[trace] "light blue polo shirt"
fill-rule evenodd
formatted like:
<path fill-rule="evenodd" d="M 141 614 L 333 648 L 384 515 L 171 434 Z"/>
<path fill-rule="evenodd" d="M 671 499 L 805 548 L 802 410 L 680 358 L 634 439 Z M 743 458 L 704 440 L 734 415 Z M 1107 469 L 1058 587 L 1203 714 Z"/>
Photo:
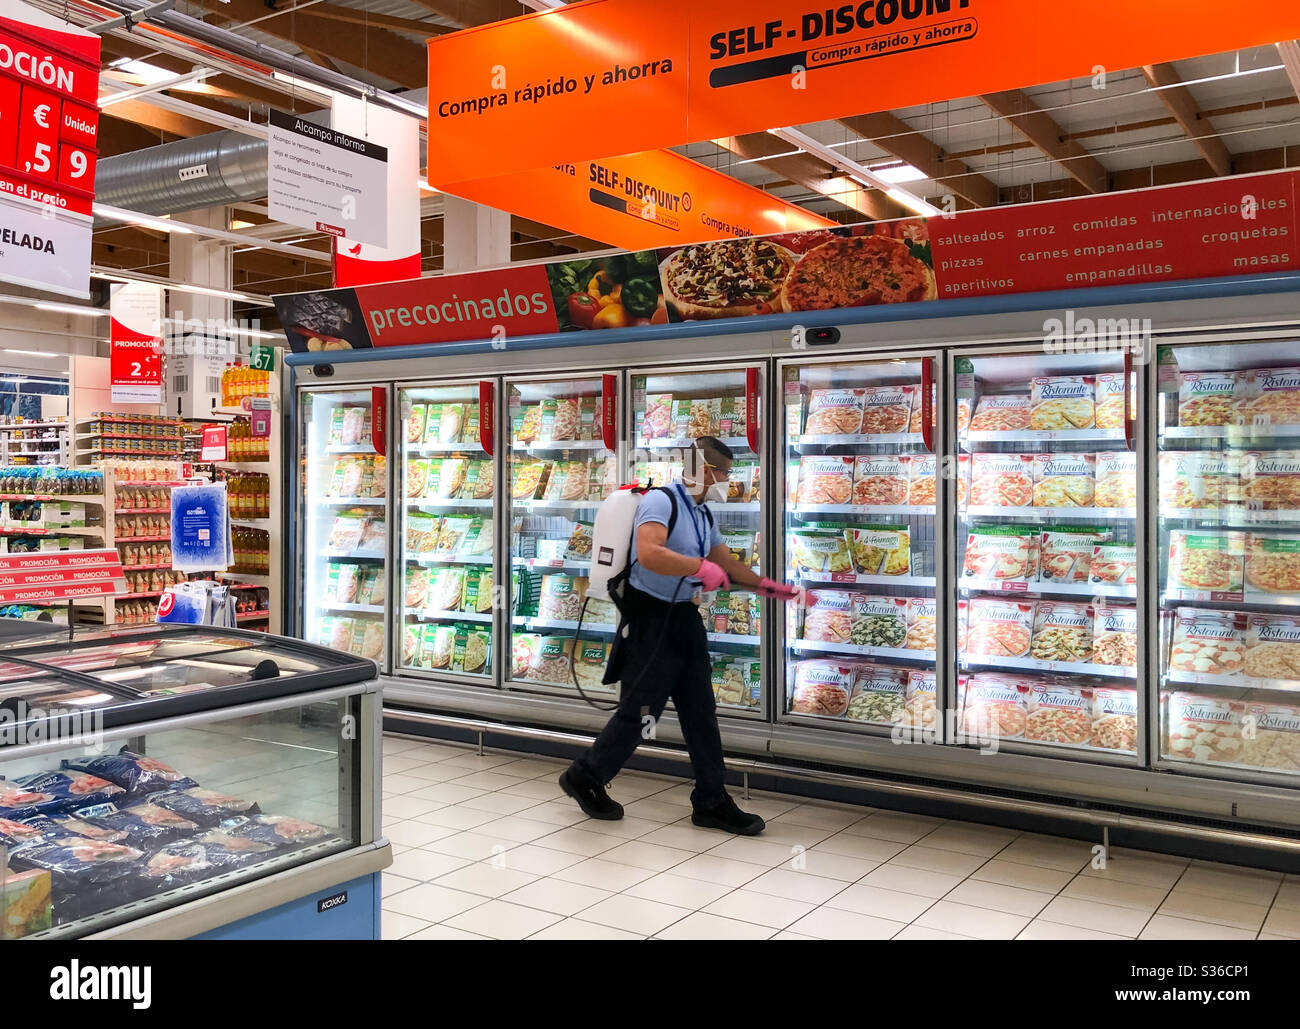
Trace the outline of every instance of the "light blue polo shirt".
<path fill-rule="evenodd" d="M 638 508 L 634 524 L 631 559 L 634 563 L 629 578 L 630 584 L 635 588 L 667 602 L 673 602 L 676 591 L 676 602 L 690 601 L 698 584 L 690 577 L 678 588 L 679 577 L 658 574 L 637 563 L 636 534 L 641 525 L 651 522 L 667 526 L 672 512 L 672 502 L 663 490 L 655 489 L 647 493 Z M 666 540 L 668 548 L 681 555 L 704 558 L 715 547 L 722 543 L 722 534 L 715 520 L 711 523 L 703 508 L 695 502 L 685 490 L 674 484 L 672 488 L 677 508 L 677 520 Z M 701 537 L 706 541 L 702 552 L 700 544 Z"/>

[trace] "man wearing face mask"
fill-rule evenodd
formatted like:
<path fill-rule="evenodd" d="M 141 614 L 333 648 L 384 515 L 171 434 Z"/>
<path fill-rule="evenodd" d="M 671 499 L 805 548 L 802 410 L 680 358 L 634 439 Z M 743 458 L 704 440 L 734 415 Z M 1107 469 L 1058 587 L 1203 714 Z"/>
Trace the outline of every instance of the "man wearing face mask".
<path fill-rule="evenodd" d="M 711 682 L 711 664 L 706 633 L 698 608 L 699 592 L 740 587 L 787 602 L 798 596 L 798 588 L 757 576 L 723 545 L 721 533 L 706 503 L 726 503 L 733 452 L 718 439 L 707 435 L 696 440 L 680 483 L 647 492 L 637 509 L 630 558 L 631 568 L 623 595 L 625 634 L 615 644 L 605 682 L 623 681 L 619 706 L 593 745 L 560 776 L 560 784 L 589 817 L 613 821 L 622 817 L 624 809 L 604 791 L 657 720 L 671 697 L 695 773 L 695 786 L 691 796 L 694 825 L 754 836 L 766 827 L 761 817 L 740 811 L 725 789 L 723 752 Z"/>

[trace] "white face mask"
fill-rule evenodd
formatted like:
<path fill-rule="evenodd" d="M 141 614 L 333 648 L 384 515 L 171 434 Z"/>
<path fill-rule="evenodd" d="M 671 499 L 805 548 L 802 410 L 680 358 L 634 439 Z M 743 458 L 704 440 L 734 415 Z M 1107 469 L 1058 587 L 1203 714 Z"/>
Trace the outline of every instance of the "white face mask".
<path fill-rule="evenodd" d="M 705 493 L 704 502 L 723 503 L 727 502 L 729 494 L 729 482 L 719 482 L 709 485 Z"/>

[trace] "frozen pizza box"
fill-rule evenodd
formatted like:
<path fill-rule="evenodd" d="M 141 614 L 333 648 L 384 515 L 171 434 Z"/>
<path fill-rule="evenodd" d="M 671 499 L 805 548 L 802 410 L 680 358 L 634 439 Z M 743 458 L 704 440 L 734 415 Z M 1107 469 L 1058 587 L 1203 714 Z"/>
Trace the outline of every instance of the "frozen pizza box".
<path fill-rule="evenodd" d="M 1246 535 L 1244 569 L 1245 597 L 1261 599 L 1300 594 L 1300 534 L 1251 534 Z"/>
<path fill-rule="evenodd" d="M 513 633 L 512 638 L 511 677 L 515 679 L 521 679 L 526 677 L 534 657 L 540 647 L 542 635 L 535 633 Z"/>
<path fill-rule="evenodd" d="M 728 502 L 740 503 L 758 500 L 758 484 L 760 480 L 760 470 L 757 462 L 742 462 L 734 462 L 729 473 L 728 488 Z"/>
<path fill-rule="evenodd" d="M 839 590 L 818 590 L 807 590 L 804 606 L 803 627 L 803 639 L 811 641 L 845 644 L 852 642 L 854 592 Z"/>
<path fill-rule="evenodd" d="M 1239 702 L 1181 692 L 1172 692 L 1167 695 L 1165 709 L 1166 751 L 1169 756 L 1201 763 L 1236 762 L 1240 757 L 1242 746 L 1242 721 L 1245 705 Z"/>
<path fill-rule="evenodd" d="M 909 480 L 906 503 L 915 506 L 933 506 L 936 501 L 936 456 L 929 454 L 912 456 L 908 461 Z"/>
<path fill-rule="evenodd" d="M 746 435 L 746 401 L 744 397 L 723 397 L 719 399 L 718 409 L 717 434 L 722 437 L 740 437 Z"/>
<path fill-rule="evenodd" d="M 441 527 L 441 518 L 425 512 L 412 511 L 407 514 L 405 547 L 408 555 L 417 556 L 433 553 L 437 545 Z"/>
<path fill-rule="evenodd" d="M 562 621 L 576 621 L 580 613 L 588 581 L 586 577 L 557 574 L 549 574 L 542 577 L 541 591 L 538 614 L 543 619 Z"/>
<path fill-rule="evenodd" d="M 972 456 L 971 465 L 970 504 L 974 506 L 1027 507 L 1031 505 L 1033 494 L 1033 474 L 1034 456 L 1025 454 L 978 453 Z"/>
<path fill-rule="evenodd" d="M 1102 749 L 1129 752 L 1135 751 L 1138 731 L 1137 708 L 1137 690 L 1130 688 L 1106 688 L 1094 688 L 1089 746 Z"/>
<path fill-rule="evenodd" d="M 1014 738 L 1023 736 L 1028 713 L 1028 697 L 1034 681 L 1024 677 L 994 673 L 977 673 L 966 678 L 961 704 L 962 710 L 961 720 L 963 732 L 980 739 L 996 737 Z"/>
<path fill-rule="evenodd" d="M 1093 633 L 1093 663 L 1101 665 L 1135 668 L 1137 664 L 1138 634 L 1138 616 L 1136 607 L 1125 605 L 1097 607 Z"/>
<path fill-rule="evenodd" d="M 1040 600 L 1034 612 L 1033 634 L 1029 654 L 1036 660 L 1054 662 L 1088 662 L 1092 661 L 1094 612 L 1089 604 L 1052 600 Z"/>
<path fill-rule="evenodd" d="M 1099 543 L 1094 546 L 1089 566 L 1088 582 L 1105 586 L 1134 587 L 1137 581 L 1137 558 L 1135 544 L 1131 543 L 1109 541 Z"/>
<path fill-rule="evenodd" d="M 1300 511 L 1300 451 L 1283 450 L 1279 451 L 1248 451 L 1241 455 L 1240 486 L 1239 500 L 1247 511 Z"/>
<path fill-rule="evenodd" d="M 638 437 L 643 440 L 669 438 L 673 428 L 672 417 L 673 396 L 669 394 L 650 394 L 645 397 L 644 411 L 638 411 Z"/>
<path fill-rule="evenodd" d="M 854 570 L 848 542 L 842 529 L 812 527 L 791 530 L 788 549 L 791 568 L 796 574 L 803 572 L 851 574 Z"/>
<path fill-rule="evenodd" d="M 429 487 L 427 491 L 427 495 L 440 499 L 453 499 L 459 497 L 464 486 L 469 461 L 465 458 L 451 457 L 431 462 Z"/>
<path fill-rule="evenodd" d="M 847 712 L 849 720 L 889 725 L 902 720 L 906 697 L 907 674 L 905 670 L 884 665 L 868 664 L 858 670 Z"/>
<path fill-rule="evenodd" d="M 463 443 L 480 443 L 480 409 L 478 403 L 468 403 L 465 408 L 464 425 L 461 436 Z"/>
<path fill-rule="evenodd" d="M 970 432 L 1014 432 L 1028 428 L 1030 422 L 1031 400 L 1029 394 L 995 394 L 980 397 L 970 421 Z"/>
<path fill-rule="evenodd" d="M 970 455 L 962 454 L 957 456 L 956 469 L 956 485 L 957 503 L 959 508 L 965 508 L 968 504 L 971 473 L 971 466 Z"/>
<path fill-rule="evenodd" d="M 1093 376 L 1056 376 L 1052 377 L 1036 377 L 1031 380 L 1031 410 L 1029 427 L 1034 430 L 1072 430 L 1092 428 L 1095 424 L 1095 384 Z"/>
<path fill-rule="evenodd" d="M 465 405 L 461 403 L 444 403 L 441 408 L 441 416 L 438 428 L 438 443 L 445 445 L 459 442 L 464 423 L 465 413 Z"/>
<path fill-rule="evenodd" d="M 540 641 L 537 650 L 532 656 L 526 675 L 529 680 L 564 685 L 571 685 L 572 681 L 571 657 L 574 639 L 568 636 L 543 636 Z"/>
<path fill-rule="evenodd" d="M 1092 454 L 1049 453 L 1033 456 L 1033 506 L 1059 508 L 1093 507 L 1096 483 L 1095 458 Z"/>
<path fill-rule="evenodd" d="M 492 498 L 494 491 L 494 478 L 492 462 L 488 460 L 472 460 L 466 462 L 465 471 L 460 493 L 461 498 L 478 500 Z"/>
<path fill-rule="evenodd" d="M 854 463 L 852 491 L 852 503 L 862 506 L 906 505 L 908 494 L 908 458 L 894 455 L 857 456 Z"/>
<path fill-rule="evenodd" d="M 36 869 L 21 871 L 6 867 L 4 862 L 0 860 L 0 940 L 12 940 L 50 929 L 52 924 L 53 906 L 51 888 L 51 872 L 47 869 Z"/>
<path fill-rule="evenodd" d="M 1028 694 L 1024 738 L 1046 743 L 1073 745 L 1083 745 L 1089 743 L 1092 733 L 1094 693 L 1090 689 L 1040 682 L 1032 685 Z"/>
<path fill-rule="evenodd" d="M 581 406 L 579 398 L 557 398 L 543 402 L 542 429 L 542 439 L 548 441 L 566 441 L 580 439 L 582 423 Z"/>
<path fill-rule="evenodd" d="M 1095 461 L 1095 478 L 1094 505 L 1099 508 L 1132 508 L 1136 506 L 1137 468 L 1137 454 L 1128 451 L 1098 452 Z"/>
<path fill-rule="evenodd" d="M 1245 617 L 1244 652 L 1240 666 L 1246 676 L 1258 679 L 1289 681 L 1300 681 L 1300 615 L 1251 614 Z"/>
<path fill-rule="evenodd" d="M 1101 527 L 1077 525 L 1052 526 L 1039 535 L 1039 578 L 1042 582 L 1064 584 L 1084 583 L 1088 581 L 1095 547 L 1100 543 L 1109 539 L 1109 530 Z"/>
<path fill-rule="evenodd" d="M 796 498 L 797 504 L 822 505 L 841 505 L 851 503 L 855 458 L 834 456 L 805 456 L 800 460 Z"/>
<path fill-rule="evenodd" d="M 795 665 L 793 682 L 789 700 L 790 713 L 836 717 L 842 717 L 846 713 L 856 677 L 858 663 L 815 659 L 800 661 Z"/>
<path fill-rule="evenodd" d="M 1186 372 L 1180 374 L 1178 397 L 1178 422 L 1180 426 L 1215 427 L 1240 424 L 1244 381 L 1240 373 L 1228 371 Z"/>
<path fill-rule="evenodd" d="M 736 560 L 746 565 L 750 563 L 756 549 L 756 533 L 752 531 L 728 529 L 722 532 L 722 543 Z"/>
<path fill-rule="evenodd" d="M 514 410 L 512 401 L 511 424 L 512 434 L 516 444 L 527 444 L 536 443 L 539 439 L 541 430 L 542 408 L 540 404 L 521 406 Z"/>
<path fill-rule="evenodd" d="M 1246 633 L 1247 615 L 1235 612 L 1179 607 L 1173 614 L 1169 657 L 1168 662 L 1172 678 L 1195 675 L 1238 676 L 1243 672 L 1246 650 Z M 1300 630 L 1295 637 L 1300 644 Z M 1300 659 L 1300 645 L 1295 656 Z M 1300 663 L 1296 672 L 1300 675 Z"/>
<path fill-rule="evenodd" d="M 406 463 L 405 494 L 407 498 L 419 498 L 425 496 L 429 483 L 431 461 L 427 458 L 409 458 Z"/>
<path fill-rule="evenodd" d="M 911 670 L 905 687 L 904 708 L 902 719 L 903 724 L 915 729 L 935 729 L 937 720 L 937 680 L 935 671 L 919 670 Z"/>
<path fill-rule="evenodd" d="M 1251 369 L 1241 374 L 1243 399 L 1240 408 L 1239 422 L 1254 429 L 1264 429 L 1275 426 L 1291 426 L 1300 424 L 1300 367 Z"/>
<path fill-rule="evenodd" d="M 1201 451 L 1186 452 L 1169 451 L 1159 454 L 1160 505 L 1167 510 L 1216 510 L 1233 506 L 1241 499 L 1241 484 L 1239 480 L 1240 461 L 1237 454 Z"/>
<path fill-rule="evenodd" d="M 494 544 L 493 537 L 493 519 L 473 517 L 456 547 L 456 556 L 461 558 L 486 557 L 490 556 Z"/>
<path fill-rule="evenodd" d="M 900 433 L 908 430 L 916 386 L 884 386 L 870 387 L 863 390 L 863 415 L 861 432 L 868 435 L 879 435 Z"/>
<path fill-rule="evenodd" d="M 1037 579 L 1038 533 L 1029 527 L 1010 525 L 976 525 L 968 532 L 961 579 L 968 584 L 997 588 L 1027 589 L 1027 584 Z"/>
<path fill-rule="evenodd" d="M 471 566 L 466 569 L 464 600 L 464 610 L 481 614 L 491 611 L 493 604 L 493 578 L 492 569 L 488 566 Z"/>
<path fill-rule="evenodd" d="M 1021 602 L 988 598 L 973 598 L 969 604 L 965 654 L 993 658 L 1026 656 L 1029 652 L 1033 626 L 1035 606 L 1033 602 Z"/>
<path fill-rule="evenodd" d="M 1238 763 L 1254 767 L 1290 771 L 1300 770 L 1300 709 L 1294 705 L 1270 703 L 1248 703 L 1243 714 L 1243 741 Z"/>
<path fill-rule="evenodd" d="M 849 596 L 852 615 L 851 642 L 858 645 L 880 648 L 905 648 L 907 628 L 907 601 L 902 598 L 874 596 L 862 593 L 854 593 Z"/>
<path fill-rule="evenodd" d="M 854 568 L 860 574 L 873 574 L 893 576 L 904 576 L 910 574 L 910 531 L 905 527 L 889 525 L 860 525 L 847 527 L 844 531 Z"/>
<path fill-rule="evenodd" d="M 1122 428 L 1124 424 L 1125 375 L 1121 372 L 1109 372 L 1096 375 L 1095 402 L 1095 426 L 1100 429 L 1115 429 Z M 1135 407 L 1135 393 L 1130 401 L 1130 408 Z"/>
<path fill-rule="evenodd" d="M 860 389 L 813 389 L 809 395 L 804 434 L 811 436 L 833 436 L 856 435 L 862 431 L 864 391 Z"/>
<path fill-rule="evenodd" d="M 443 404 L 439 403 L 430 403 L 425 406 L 424 431 L 422 440 L 423 444 L 437 444 L 440 440 L 440 430 Z"/>
<path fill-rule="evenodd" d="M 936 647 L 937 612 L 935 599 L 931 597 L 915 597 L 907 599 L 907 626 L 905 644 L 906 649 L 926 650 L 933 651 Z"/>
<path fill-rule="evenodd" d="M 589 470 L 586 460 L 563 460 L 554 462 L 542 499 L 560 501 L 576 501 L 584 499 L 587 493 L 589 484 Z"/>
<path fill-rule="evenodd" d="M 913 401 L 911 415 L 908 426 L 908 432 L 920 434 L 923 428 L 922 424 L 924 404 L 920 385 L 914 387 Z M 930 420 L 932 429 L 937 425 L 938 404 L 937 397 L 937 384 L 931 382 L 930 391 Z M 969 402 L 965 400 L 966 408 L 966 420 L 969 421 Z M 963 431 L 964 426 L 960 426 Z"/>

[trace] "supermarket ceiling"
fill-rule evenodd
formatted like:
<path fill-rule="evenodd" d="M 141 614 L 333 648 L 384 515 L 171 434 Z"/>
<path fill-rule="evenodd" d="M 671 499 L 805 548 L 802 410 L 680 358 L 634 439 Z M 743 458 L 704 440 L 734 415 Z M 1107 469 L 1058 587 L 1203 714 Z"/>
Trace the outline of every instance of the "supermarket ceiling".
<path fill-rule="evenodd" d="M 844 222 L 903 216 L 909 212 L 885 191 L 849 177 L 835 155 L 930 203 L 955 195 L 958 209 L 1023 203 L 1297 166 L 1300 160 L 1300 48 L 1291 42 L 1152 66 L 1108 71 L 1103 81 L 1079 79 L 895 110 L 875 110 L 864 97 L 862 110 L 849 117 L 794 126 L 816 144 L 801 146 L 769 133 L 754 133 L 675 147 L 677 153 L 829 219 Z M 507 0 L 178 0 L 174 9 L 264 45 L 399 95 L 426 86 L 426 38 L 558 5 L 559 0 L 531 0 L 527 6 Z M 100 159 L 226 128 L 231 118 L 265 122 L 268 107 L 304 113 L 321 105 L 285 81 L 256 82 L 224 73 L 106 106 L 101 117 Z M 263 201 L 253 200 L 232 208 L 232 229 L 257 241 L 288 243 L 293 251 L 261 249 L 232 242 L 237 288 L 268 295 L 330 285 L 329 238 L 269 221 Z M 103 37 L 104 74 L 122 88 L 188 72 L 202 59 L 151 49 L 148 34 L 119 30 Z M 149 227 L 104 225 L 95 232 L 93 259 L 97 265 L 165 275 L 168 269 L 168 236 Z M 529 219 L 512 218 L 512 260 L 523 261 L 606 248 L 607 243 Z M 422 204 L 422 267 L 427 272 L 441 270 L 443 259 L 441 197 L 430 193 Z M 62 14 L 64 0 L 36 0 L 37 6 Z"/>

